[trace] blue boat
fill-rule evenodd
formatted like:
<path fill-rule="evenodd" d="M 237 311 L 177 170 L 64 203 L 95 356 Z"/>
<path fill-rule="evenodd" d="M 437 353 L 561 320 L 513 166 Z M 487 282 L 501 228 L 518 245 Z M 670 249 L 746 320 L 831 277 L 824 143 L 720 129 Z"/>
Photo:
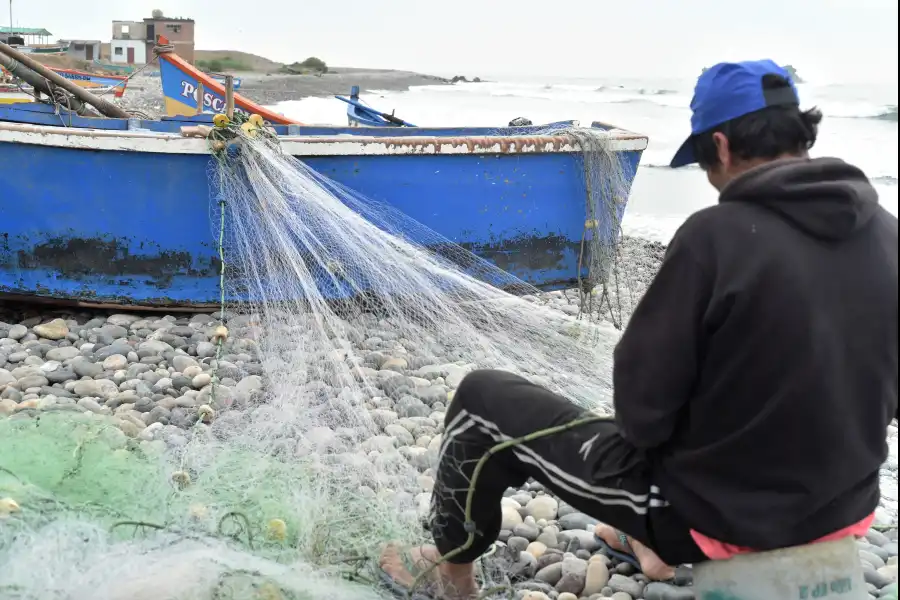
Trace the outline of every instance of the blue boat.
<path fill-rule="evenodd" d="M 417 126 L 397 117 L 393 113 L 389 114 L 380 111 L 364 103 L 359 97 L 360 86 L 352 86 L 350 98 L 335 94 L 335 98 L 347 103 L 347 115 L 349 127 L 415 127 Z M 542 127 L 549 129 L 574 125 L 575 121 L 569 120 L 550 123 Z M 528 119 L 518 118 L 510 122 L 509 127 L 522 126 L 523 121 L 527 127 L 532 124 Z"/>
<path fill-rule="evenodd" d="M 226 76 L 222 74 L 214 73 L 209 73 L 210 77 L 214 80 L 224 86 L 226 82 Z M 240 77 L 233 77 L 233 89 L 236 90 L 240 89 L 242 81 Z"/>
<path fill-rule="evenodd" d="M 0 106 L 0 291 L 5 295 L 104 304 L 200 307 L 215 306 L 219 300 L 217 245 L 210 217 L 212 191 L 207 174 L 212 160 L 206 139 L 181 135 L 184 126 L 212 123 L 209 113 L 154 121 L 85 118 L 38 103 Z M 389 204 L 438 234 L 542 290 L 569 288 L 587 274 L 581 241 L 589 219 L 582 151 L 574 138 L 538 127 L 488 128 L 323 127 L 275 125 L 282 148 L 322 174 L 374 200 Z M 618 155 L 631 182 L 648 138 L 618 129 L 609 131 L 611 149 Z M 621 219 L 626 199 L 616 199 Z M 610 236 L 619 234 L 611 227 L 599 227 Z M 599 210 L 605 199 L 593 198 Z"/>
<path fill-rule="evenodd" d="M 349 98 L 338 95 L 334 97 L 348 104 L 347 109 L 348 124 L 352 127 L 414 127 L 416 126 L 396 117 L 392 114 L 388 115 L 365 104 L 359 99 L 360 86 L 351 86 L 351 94 Z"/>

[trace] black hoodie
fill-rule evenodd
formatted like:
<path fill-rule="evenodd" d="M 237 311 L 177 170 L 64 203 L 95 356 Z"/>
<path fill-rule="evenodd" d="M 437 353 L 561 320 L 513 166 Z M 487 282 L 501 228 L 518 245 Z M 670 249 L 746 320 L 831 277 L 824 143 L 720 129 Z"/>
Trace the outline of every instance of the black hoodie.
<path fill-rule="evenodd" d="M 693 214 L 674 236 L 661 269 L 634 314 L 615 352 L 614 380 L 617 421 L 626 440 L 648 451 L 662 494 L 691 527 L 716 540 L 763 550 L 807 543 L 863 519 L 878 506 L 878 470 L 887 457 L 886 428 L 898 412 L 898 220 L 878 205 L 877 194 L 861 170 L 838 159 L 784 159 L 755 168 L 726 186 L 717 205 Z"/>

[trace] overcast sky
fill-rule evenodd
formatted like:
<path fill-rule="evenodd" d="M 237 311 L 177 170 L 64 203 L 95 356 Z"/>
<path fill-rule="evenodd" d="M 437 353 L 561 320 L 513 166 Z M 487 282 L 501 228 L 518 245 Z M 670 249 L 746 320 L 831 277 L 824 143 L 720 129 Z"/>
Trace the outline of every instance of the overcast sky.
<path fill-rule="evenodd" d="M 15 26 L 47 28 L 57 38 L 110 39 L 112 20 L 141 20 L 157 7 L 170 16 L 190 17 L 196 20 L 196 40 L 198 49 L 240 49 L 280 61 L 295 61 L 314 54 L 334 66 L 401 68 L 436 74 L 602 76 L 612 75 L 694 77 L 702 67 L 723 60 L 769 57 L 795 66 L 807 79 L 825 83 L 846 81 L 897 82 L 898 65 L 898 1 L 892 0 L 618 0 L 206 0 L 12 0 Z M 7 0 L 0 0 L 0 24 L 8 25 Z"/>

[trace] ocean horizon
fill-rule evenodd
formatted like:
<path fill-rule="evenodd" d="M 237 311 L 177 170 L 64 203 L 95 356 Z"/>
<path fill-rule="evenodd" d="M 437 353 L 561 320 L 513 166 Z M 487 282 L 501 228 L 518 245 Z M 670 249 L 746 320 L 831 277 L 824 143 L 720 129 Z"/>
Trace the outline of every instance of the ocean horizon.
<path fill-rule="evenodd" d="M 402 92 L 371 89 L 361 91 L 363 102 L 420 126 L 504 126 L 517 117 L 527 117 L 536 125 L 574 118 L 587 127 L 592 121 L 602 121 L 649 136 L 649 145 L 642 158 L 622 227 L 626 234 L 666 243 L 689 215 L 716 202 L 718 193 L 709 185 L 703 172 L 694 166 L 673 171 L 667 164 L 689 132 L 691 95 L 695 80 L 648 78 L 487 77 L 484 82 L 418 86 Z M 810 153 L 814 156 L 837 156 L 861 168 L 878 190 L 881 204 L 892 214 L 898 215 L 898 163 L 897 82 L 877 84 L 823 84 L 803 83 L 798 85 L 803 108 L 818 107 L 825 113 L 817 144 Z M 346 105 L 331 98 L 310 97 L 278 103 L 272 108 L 292 118 L 315 124 L 346 124 Z"/>

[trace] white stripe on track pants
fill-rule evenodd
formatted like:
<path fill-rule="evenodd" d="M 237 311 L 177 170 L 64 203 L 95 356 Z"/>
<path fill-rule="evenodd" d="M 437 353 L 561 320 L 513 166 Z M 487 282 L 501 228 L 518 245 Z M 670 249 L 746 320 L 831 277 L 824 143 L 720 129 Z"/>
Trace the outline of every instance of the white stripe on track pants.
<path fill-rule="evenodd" d="M 689 534 L 689 529 L 651 482 L 651 469 L 643 453 L 624 441 L 612 419 L 593 422 L 501 451 L 487 461 L 476 483 L 472 513 L 477 538 L 470 549 L 452 558 L 453 563 L 472 562 L 485 552 L 496 539 L 501 527 L 501 499 L 506 489 L 522 485 L 532 477 L 573 507 L 635 538 L 654 550 L 668 564 L 701 562 L 706 559 Z M 439 551 L 444 555 L 464 544 L 468 536 L 464 518 L 466 498 L 476 463 L 492 447 L 499 443 L 584 417 L 588 413 L 560 396 L 511 373 L 503 371 L 480 370 L 468 374 L 461 383 L 448 410 L 432 502 L 431 529 Z"/>

